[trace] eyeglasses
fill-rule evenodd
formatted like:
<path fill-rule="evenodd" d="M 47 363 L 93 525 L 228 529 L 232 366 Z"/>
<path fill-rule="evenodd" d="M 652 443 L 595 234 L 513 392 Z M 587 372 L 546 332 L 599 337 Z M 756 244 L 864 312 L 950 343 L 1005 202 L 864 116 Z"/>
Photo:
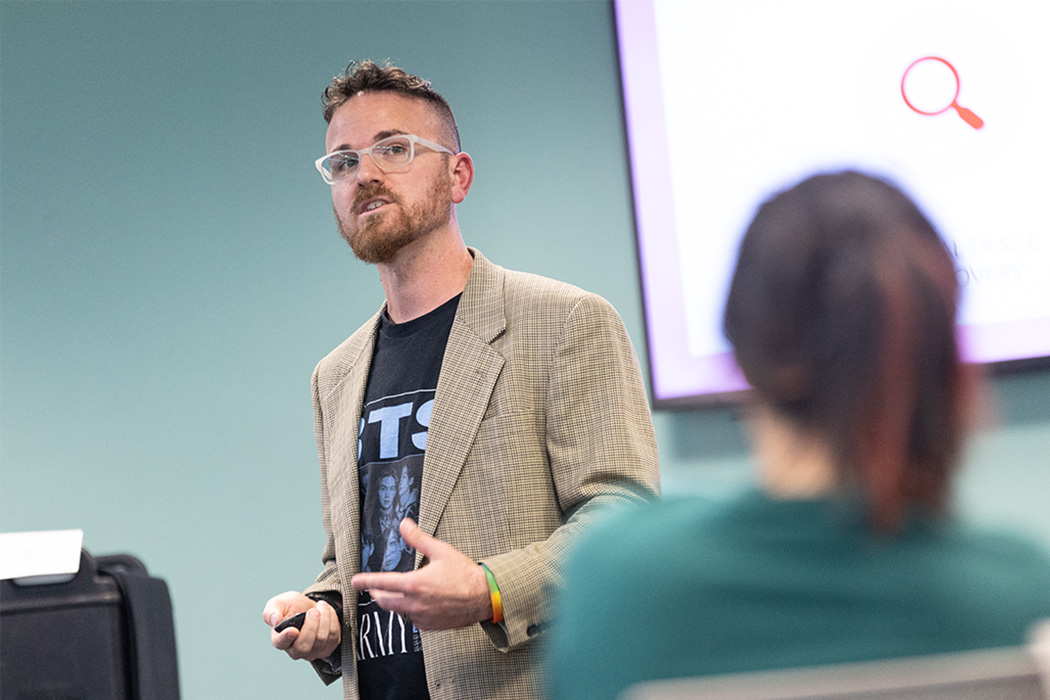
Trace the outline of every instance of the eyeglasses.
<path fill-rule="evenodd" d="M 455 155 L 452 151 L 431 141 L 415 135 L 408 134 L 394 136 L 383 139 L 362 150 L 342 150 L 329 153 L 314 162 L 326 183 L 331 184 L 348 180 L 356 176 L 362 158 L 367 153 L 376 165 L 385 172 L 391 172 L 406 168 L 414 160 L 416 144 L 437 152 Z"/>

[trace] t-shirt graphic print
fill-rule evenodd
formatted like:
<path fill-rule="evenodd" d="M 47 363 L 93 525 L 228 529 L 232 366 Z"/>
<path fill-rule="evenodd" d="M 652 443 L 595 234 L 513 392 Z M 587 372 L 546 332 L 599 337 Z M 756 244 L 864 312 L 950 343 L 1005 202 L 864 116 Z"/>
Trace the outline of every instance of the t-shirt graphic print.
<path fill-rule="evenodd" d="M 443 356 L 459 299 L 456 297 L 432 312 L 406 323 L 394 324 L 384 315 L 381 321 L 359 428 L 358 456 L 361 514 L 361 570 L 368 572 L 410 572 L 414 569 L 416 551 L 400 537 L 399 524 L 406 517 L 418 521 L 427 438 Z M 365 591 L 358 598 L 358 632 L 355 641 L 360 693 L 363 700 L 411 700 L 428 697 L 420 632 L 403 616 L 381 609 Z"/>

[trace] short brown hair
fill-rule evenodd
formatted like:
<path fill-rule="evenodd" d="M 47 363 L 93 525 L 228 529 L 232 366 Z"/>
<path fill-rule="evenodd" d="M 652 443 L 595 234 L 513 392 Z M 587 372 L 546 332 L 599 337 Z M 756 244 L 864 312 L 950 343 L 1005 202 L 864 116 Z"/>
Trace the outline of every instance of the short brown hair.
<path fill-rule="evenodd" d="M 725 309 L 724 328 L 741 368 L 760 397 L 789 419 L 826 440 L 833 450 L 842 484 L 855 487 L 880 530 L 895 530 L 914 506 L 945 507 L 950 483 L 961 447 L 965 410 L 962 367 L 954 334 L 958 287 L 953 259 L 930 222 L 904 193 L 888 182 L 856 171 L 813 176 L 762 204 L 744 237 Z"/>
<path fill-rule="evenodd" d="M 334 77 L 322 94 L 323 114 L 326 122 L 330 123 L 335 110 L 361 92 L 391 92 L 423 100 L 428 103 L 444 123 L 457 151 L 461 149 L 458 129 L 451 109 L 446 99 L 433 89 L 430 82 L 387 63 L 381 66 L 371 61 L 366 60 L 361 62 L 351 62 L 343 72 Z"/>

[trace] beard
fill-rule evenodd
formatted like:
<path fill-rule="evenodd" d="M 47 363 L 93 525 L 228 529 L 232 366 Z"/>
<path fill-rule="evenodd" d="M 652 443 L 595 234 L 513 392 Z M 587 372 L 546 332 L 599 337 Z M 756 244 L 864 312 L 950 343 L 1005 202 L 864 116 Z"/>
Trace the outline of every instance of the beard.
<path fill-rule="evenodd" d="M 391 263 L 403 248 L 450 222 L 452 205 L 451 183 L 444 179 L 435 178 L 423 199 L 413 205 L 405 205 L 402 200 L 381 186 L 359 191 L 352 207 L 353 224 L 346 225 L 336 211 L 335 216 L 339 232 L 359 260 L 372 264 Z M 382 196 L 392 204 L 398 204 L 397 211 L 383 212 L 370 216 L 362 223 L 357 222 L 357 213 L 359 203 L 376 196 Z"/>

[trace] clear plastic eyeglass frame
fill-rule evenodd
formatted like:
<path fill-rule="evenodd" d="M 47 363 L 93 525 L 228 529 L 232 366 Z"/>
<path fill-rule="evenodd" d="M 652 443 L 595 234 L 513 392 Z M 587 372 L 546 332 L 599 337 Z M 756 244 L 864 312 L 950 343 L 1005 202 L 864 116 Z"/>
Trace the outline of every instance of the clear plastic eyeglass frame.
<path fill-rule="evenodd" d="M 413 134 L 399 134 L 376 142 L 367 148 L 359 150 L 345 149 L 326 154 L 315 161 L 315 165 L 326 183 L 331 184 L 348 180 L 355 177 L 361 161 L 367 154 L 379 168 L 385 172 L 395 171 L 408 166 L 414 160 L 416 143 L 436 152 L 455 155 L 454 152 L 438 144 Z M 336 174 L 329 165 L 332 157 L 351 155 L 357 156 L 357 164 L 351 168 L 343 168 Z M 393 150 L 397 145 L 407 143 L 407 158 L 402 151 Z"/>

